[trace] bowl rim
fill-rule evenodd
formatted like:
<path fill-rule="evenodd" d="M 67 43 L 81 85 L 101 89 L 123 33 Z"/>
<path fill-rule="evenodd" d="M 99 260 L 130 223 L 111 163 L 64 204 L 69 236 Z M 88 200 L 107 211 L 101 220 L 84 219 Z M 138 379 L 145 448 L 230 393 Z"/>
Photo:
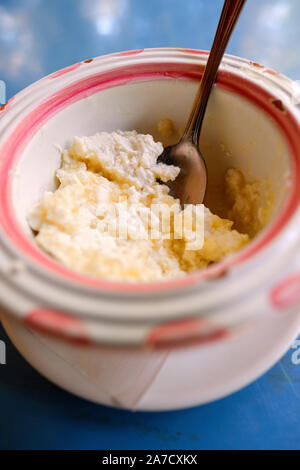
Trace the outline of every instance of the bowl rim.
<path fill-rule="evenodd" d="M 149 290 L 177 288 L 197 281 L 216 277 L 234 265 L 248 259 L 256 253 L 281 230 L 283 226 L 294 212 L 300 201 L 300 196 L 294 180 L 288 203 L 280 215 L 272 226 L 266 230 L 264 234 L 260 236 L 239 252 L 229 258 L 214 265 L 187 275 L 182 278 L 174 280 L 164 280 L 155 282 L 139 283 L 99 280 L 73 271 L 67 268 L 60 269 L 62 265 L 57 262 L 49 263 L 49 256 L 46 254 L 48 267 L 55 270 L 57 274 L 71 276 L 72 280 L 107 289 L 116 290 Z M 293 177 L 297 176 L 300 180 L 300 167 L 295 158 L 295 141 L 297 137 L 297 130 L 300 130 L 300 125 L 290 127 L 288 120 L 292 117 L 287 110 L 283 112 L 274 105 L 273 97 L 256 84 L 242 80 L 239 76 L 231 75 L 229 71 L 219 71 L 217 85 L 223 88 L 236 93 L 248 99 L 269 114 L 280 130 L 284 130 L 291 152 L 293 173 Z M 73 92 L 77 93 L 76 99 L 82 99 L 82 93 L 78 93 L 81 83 L 88 80 L 84 79 L 64 88 L 54 96 L 50 96 L 40 107 L 39 111 L 45 112 L 45 109 L 53 99 L 59 100 L 67 95 L 71 103 L 75 102 Z M 13 214 L 12 201 L 9 201 L 2 189 L 1 198 L 5 203 L 5 211 L 2 209 L 2 217 L 9 213 L 11 220 L 7 220 L 12 225 Z M 81 63 L 77 63 L 53 73 L 48 78 L 58 78 L 77 69 Z M 128 75 L 119 80 L 111 76 L 112 83 L 107 82 L 104 89 L 128 83 Z M 135 82 L 146 79 L 145 74 L 139 75 L 138 64 L 135 77 L 132 69 L 129 74 L 133 77 L 130 81 Z M 9 173 L 12 167 L 6 167 L 2 174 L 5 178 L 4 171 L 8 172 L 4 181 L 11 187 L 11 179 Z M 140 49 L 135 51 L 125 51 L 124 56 L 139 54 L 145 50 Z M 203 51 L 190 49 L 179 49 L 182 51 L 200 55 Z M 184 75 L 189 76 L 193 79 L 197 78 L 197 72 L 192 70 Z M 19 136 L 12 144 L 24 145 Z M 203 65 L 199 65 L 198 78 L 203 73 Z M 33 138 L 32 123 L 30 128 L 26 129 Z M 40 123 L 45 124 L 44 116 L 42 114 Z M 85 96 L 90 96 L 89 91 L 83 90 Z M 11 142 L 7 142 L 5 148 L 11 146 Z M 11 166 L 16 164 L 10 157 Z M 50 111 L 48 119 L 54 117 Z M 152 64 L 152 70 L 158 64 Z M 167 70 L 169 77 L 172 71 Z M 57 111 L 64 109 L 58 106 Z M 88 59 L 85 63 L 89 63 L 92 59 Z M 173 72 L 173 77 L 176 77 L 176 72 Z M 155 79 L 150 74 L 148 78 Z M 1 187 L 5 189 L 6 183 Z M 35 246 L 30 239 L 30 244 Z M 161 69 L 160 63 L 157 69 Z M 25 126 L 24 121 L 20 125 Z M 97 78 L 103 75 L 100 73 Z M 204 51 L 204 55 L 208 52 Z"/>
<path fill-rule="evenodd" d="M 297 158 L 300 139 L 300 116 L 299 109 L 292 105 L 292 81 L 277 72 L 248 60 L 226 55 L 218 75 L 217 85 L 240 94 L 261 108 L 274 121 L 287 142 L 292 160 L 293 185 L 283 211 L 265 231 L 240 252 L 215 265 L 176 280 L 145 283 L 138 283 L 103 281 L 86 276 L 66 268 L 43 253 L 25 236 L 17 221 L 17 244 L 11 193 L 14 177 L 9 171 L 14 164 L 17 151 L 21 154 L 28 141 L 44 122 L 41 118 L 51 118 L 54 111 L 59 112 L 64 105 L 87 96 L 87 91 L 96 92 L 102 86 L 119 86 L 125 83 L 148 79 L 166 79 L 175 78 L 197 80 L 201 77 L 208 52 L 194 49 L 158 48 L 145 50 L 127 51 L 80 62 L 45 77 L 27 88 L 14 97 L 2 111 L 9 136 L 0 142 L 0 150 L 2 154 L 9 155 L 8 164 L 1 166 L 0 173 L 5 179 L 0 189 L 0 242 L 14 258 L 22 258 L 28 268 L 27 273 L 31 273 L 31 281 L 34 276 L 65 289 L 76 290 L 87 295 L 105 296 L 136 299 L 141 296 L 166 295 L 184 293 L 188 294 L 203 281 L 218 279 L 220 283 L 228 270 L 240 266 L 245 262 L 261 255 L 262 249 L 271 243 L 293 217 L 299 205 L 300 195 L 297 186 L 300 179 L 300 157 Z M 13 120 L 36 87 L 37 93 L 37 101 L 30 110 L 23 111 L 19 132 L 15 131 L 9 119 Z M 46 264 L 36 264 L 28 254 L 27 248 L 21 252 L 28 244 Z M 11 281 L 19 290 L 22 283 Z"/>

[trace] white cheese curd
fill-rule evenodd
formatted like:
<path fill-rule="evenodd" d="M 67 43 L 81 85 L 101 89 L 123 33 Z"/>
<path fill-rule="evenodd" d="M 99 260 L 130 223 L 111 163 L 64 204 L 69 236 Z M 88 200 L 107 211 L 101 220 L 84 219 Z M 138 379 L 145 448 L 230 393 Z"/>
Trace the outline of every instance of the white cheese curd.
<path fill-rule="evenodd" d="M 242 248 L 249 240 L 248 235 L 232 230 L 232 222 L 212 214 L 208 209 L 204 207 L 204 242 L 193 244 L 197 227 L 202 225 L 196 207 L 190 212 L 182 211 L 179 201 L 170 196 L 168 186 L 159 183 L 157 179 L 165 183 L 176 178 L 180 170 L 176 167 L 155 162 L 163 150 L 162 144 L 154 141 L 152 136 L 139 134 L 135 131 L 117 131 L 112 133 L 102 132 L 90 137 L 75 137 L 70 148 L 63 151 L 61 167 L 56 173 L 59 183 L 57 190 L 53 192 L 46 192 L 41 199 L 30 212 L 28 219 L 30 227 L 37 232 L 35 239 L 40 247 L 66 266 L 77 271 L 102 279 L 124 281 L 155 281 L 178 277 L 207 266 Z M 185 216 L 188 223 L 184 225 L 180 239 L 174 221 L 177 216 Z M 162 215 L 156 217 L 152 205 L 163 205 Z M 171 209 L 171 216 L 168 220 L 167 209 Z"/>

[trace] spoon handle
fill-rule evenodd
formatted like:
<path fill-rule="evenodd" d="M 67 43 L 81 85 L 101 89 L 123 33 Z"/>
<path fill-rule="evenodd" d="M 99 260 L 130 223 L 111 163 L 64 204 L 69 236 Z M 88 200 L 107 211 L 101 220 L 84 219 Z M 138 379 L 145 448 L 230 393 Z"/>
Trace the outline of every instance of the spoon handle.
<path fill-rule="evenodd" d="M 181 140 L 192 139 L 193 143 L 198 146 L 201 128 L 211 90 L 216 79 L 218 68 L 236 23 L 246 0 L 225 0 L 215 37 L 199 87 L 184 131 Z"/>

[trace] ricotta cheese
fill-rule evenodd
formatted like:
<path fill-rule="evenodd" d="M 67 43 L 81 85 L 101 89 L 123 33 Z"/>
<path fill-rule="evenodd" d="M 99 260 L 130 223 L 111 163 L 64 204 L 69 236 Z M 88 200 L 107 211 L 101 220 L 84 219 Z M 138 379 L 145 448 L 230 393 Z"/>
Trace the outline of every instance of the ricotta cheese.
<path fill-rule="evenodd" d="M 119 281 L 147 282 L 179 277 L 207 266 L 244 247 L 249 241 L 249 236 L 232 229 L 232 221 L 213 215 L 207 207 L 190 206 L 182 210 L 179 201 L 170 196 L 167 182 L 176 179 L 180 168 L 155 162 L 163 150 L 162 143 L 154 141 L 152 136 L 139 134 L 135 131 L 117 131 L 112 133 L 102 132 L 90 137 L 75 137 L 70 148 L 63 151 L 61 167 L 57 170 L 58 188 L 53 192 L 46 192 L 38 203 L 32 209 L 28 217 L 29 226 L 36 232 L 35 242 L 49 254 L 69 268 L 98 278 Z M 180 232 L 178 226 L 178 220 L 186 220 Z M 196 237 L 198 228 L 202 229 L 202 238 Z M 163 208 L 157 215 L 153 207 Z"/>

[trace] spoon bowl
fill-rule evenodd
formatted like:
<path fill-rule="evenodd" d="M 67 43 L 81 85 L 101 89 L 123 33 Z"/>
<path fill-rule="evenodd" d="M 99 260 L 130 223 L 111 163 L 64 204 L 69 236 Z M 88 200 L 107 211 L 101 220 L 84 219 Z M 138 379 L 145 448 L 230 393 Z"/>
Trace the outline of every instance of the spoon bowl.
<path fill-rule="evenodd" d="M 200 201 L 199 204 L 204 200 L 207 183 L 207 171 L 205 161 L 200 152 L 191 140 L 183 140 L 176 145 L 166 147 L 161 155 L 159 156 L 157 161 L 160 162 L 180 167 L 181 171 L 175 180 L 169 184 L 170 190 L 170 194 L 174 197 L 179 199 L 183 207 L 185 204 L 198 203 L 194 201 Z"/>

